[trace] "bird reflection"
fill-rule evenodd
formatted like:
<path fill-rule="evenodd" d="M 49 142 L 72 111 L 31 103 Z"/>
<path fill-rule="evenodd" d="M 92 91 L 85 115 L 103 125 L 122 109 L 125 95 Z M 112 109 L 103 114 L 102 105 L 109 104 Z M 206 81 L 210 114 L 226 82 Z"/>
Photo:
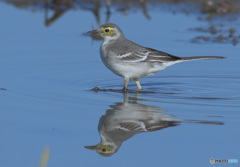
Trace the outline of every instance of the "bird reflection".
<path fill-rule="evenodd" d="M 168 114 L 164 113 L 163 109 L 158 108 L 150 105 L 141 104 L 137 102 L 138 97 L 132 98 L 134 99 L 128 101 L 127 94 L 128 93 L 124 93 L 124 102 L 118 102 L 113 105 L 110 105 L 110 109 L 107 109 L 106 114 L 101 117 L 99 122 L 98 129 L 101 137 L 101 141 L 97 145 L 89 146 L 84 147 L 88 149 L 94 150 L 98 153 L 104 156 L 110 156 L 117 152 L 120 147 L 121 147 L 122 143 L 138 133 L 156 131 L 165 128 L 178 125 L 178 123 L 181 121 Z"/>
<path fill-rule="evenodd" d="M 223 122 L 211 121 L 203 121 L 195 120 L 179 119 L 170 114 L 166 114 L 163 109 L 149 105 L 141 104 L 137 101 L 145 101 L 139 98 L 139 92 L 135 92 L 135 97 L 127 97 L 128 93 L 125 92 L 123 93 L 124 97 L 123 102 L 118 102 L 110 106 L 110 108 L 106 110 L 106 113 L 100 118 L 98 126 L 98 130 L 101 138 L 101 140 L 98 144 L 91 146 L 85 146 L 85 148 L 95 151 L 101 155 L 106 156 L 110 156 L 117 152 L 121 146 L 123 142 L 127 140 L 138 133 L 147 132 L 157 131 L 165 128 L 172 127 L 178 125 L 182 122 L 189 123 L 207 124 L 218 125 L 223 125 Z M 100 90 L 97 91 L 108 91 L 106 90 Z M 109 90 L 110 92 L 113 90 Z"/>

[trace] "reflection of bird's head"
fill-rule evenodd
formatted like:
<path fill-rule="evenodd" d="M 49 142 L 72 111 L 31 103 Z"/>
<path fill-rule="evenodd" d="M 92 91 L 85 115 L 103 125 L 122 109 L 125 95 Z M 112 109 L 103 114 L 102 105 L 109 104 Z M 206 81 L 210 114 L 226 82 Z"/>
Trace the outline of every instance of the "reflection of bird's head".
<path fill-rule="evenodd" d="M 106 156 L 110 156 L 116 152 L 117 151 L 114 146 L 109 144 L 99 143 L 99 144 L 92 146 L 85 146 L 85 148 L 92 150 L 94 150 L 101 155 Z"/>
<path fill-rule="evenodd" d="M 102 38 L 107 39 L 116 39 L 120 37 L 121 36 L 123 37 L 124 36 L 123 33 L 119 27 L 115 24 L 111 23 L 106 23 L 108 24 L 105 24 L 99 27 L 98 29 L 90 31 L 87 33 L 96 34 L 97 34 L 101 36 Z"/>

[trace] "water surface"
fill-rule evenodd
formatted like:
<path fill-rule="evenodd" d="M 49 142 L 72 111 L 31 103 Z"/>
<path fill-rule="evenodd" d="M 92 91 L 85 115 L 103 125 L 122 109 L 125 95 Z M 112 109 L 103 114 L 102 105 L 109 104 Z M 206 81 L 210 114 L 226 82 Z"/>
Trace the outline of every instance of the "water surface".
<path fill-rule="evenodd" d="M 56 166 L 60 167 L 73 166 L 180 166 L 211 166 L 209 158 L 224 159 L 236 159 L 240 160 L 239 156 L 240 94 L 239 44 L 233 45 L 232 38 L 222 41 L 213 41 L 221 33 L 225 36 L 229 35 L 229 29 L 239 27 L 239 14 L 219 15 L 213 20 L 206 20 L 209 15 L 196 12 L 189 14 L 180 11 L 172 12 L 172 5 L 168 4 L 148 10 L 148 15 L 137 7 L 127 12 L 118 12 L 117 7 L 112 4 L 110 21 L 120 25 L 126 37 L 142 45 L 161 50 L 179 56 L 208 56 L 213 55 L 228 57 L 222 60 L 205 60 L 182 63 L 168 68 L 153 76 L 145 77 L 140 80 L 143 87 L 143 91 L 137 91 L 134 83 L 130 83 L 128 93 L 122 92 L 123 80 L 109 71 L 102 63 L 99 54 L 99 49 L 101 42 L 83 34 L 107 20 L 107 7 L 99 8 L 100 19 L 96 21 L 96 17 L 88 10 L 83 10 L 87 6 L 75 6 L 75 10 L 70 9 L 46 27 L 45 8 L 40 6 L 31 6 L 19 8 L 2 0 L 1 4 L 0 59 L 0 128 L 2 133 L 0 153 L 1 157 L 0 166 L 39 166 L 45 148 L 49 148 L 49 159 L 47 163 L 47 167 Z M 115 142 L 121 140 L 121 144 L 116 152 L 109 157 L 105 157 L 84 147 L 94 145 L 100 142 L 104 130 Z M 219 29 L 219 34 L 211 36 L 208 32 L 196 31 L 196 28 L 208 29 L 214 25 Z M 195 36 L 210 35 L 212 40 L 192 42 Z M 114 125 L 128 129 L 129 133 L 123 134 L 111 129 Z M 133 122 L 148 123 L 150 127 L 143 130 Z M 215 164 L 221 166 L 238 166 L 239 164 Z M 49 8 L 48 16 L 54 15 L 54 11 Z M 240 33 L 236 28 L 235 37 Z M 91 88 L 98 87 L 97 91 Z M 229 17 L 235 20 L 227 19 Z"/>

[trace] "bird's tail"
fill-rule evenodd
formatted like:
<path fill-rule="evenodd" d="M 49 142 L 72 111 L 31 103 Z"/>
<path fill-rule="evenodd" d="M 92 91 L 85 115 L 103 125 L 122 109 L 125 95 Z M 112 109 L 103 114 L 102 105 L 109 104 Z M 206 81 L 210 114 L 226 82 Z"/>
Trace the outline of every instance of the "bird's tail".
<path fill-rule="evenodd" d="M 183 57 L 179 60 L 182 61 L 189 61 L 193 60 L 206 59 L 222 59 L 226 57 L 216 56 L 197 56 L 195 57 Z"/>

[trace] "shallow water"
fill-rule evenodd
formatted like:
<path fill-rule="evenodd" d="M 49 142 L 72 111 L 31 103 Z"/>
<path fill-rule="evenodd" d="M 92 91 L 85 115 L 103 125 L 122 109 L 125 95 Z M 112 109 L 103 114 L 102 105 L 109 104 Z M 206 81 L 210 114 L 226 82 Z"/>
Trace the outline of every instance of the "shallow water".
<path fill-rule="evenodd" d="M 84 33 L 98 26 L 92 13 L 86 10 L 69 10 L 47 28 L 44 24 L 44 11 L 41 7 L 37 8 L 17 8 L 2 2 L 1 6 L 1 14 L 0 49 L 0 128 L 2 133 L 0 155 L 1 155 L 0 166 L 39 166 L 45 148 L 50 149 L 47 167 L 56 166 L 60 167 L 73 166 L 159 166 L 211 166 L 209 158 L 222 159 L 239 159 L 240 94 L 240 69 L 239 65 L 240 57 L 240 47 L 238 43 L 235 47 L 229 40 L 221 42 L 208 41 L 198 43 L 192 42 L 193 38 L 203 33 L 192 29 L 199 27 L 206 29 L 213 25 L 223 24 L 221 32 L 226 36 L 230 28 L 239 26 L 239 14 L 232 14 L 235 20 L 217 18 L 216 20 L 199 20 L 198 17 L 206 18 L 206 15 L 198 13 L 186 14 L 182 12 L 173 13 L 158 7 L 147 13 L 151 16 L 151 20 L 147 19 L 141 11 L 135 10 L 120 14 L 114 7 L 109 21 L 119 25 L 128 38 L 140 44 L 167 52 L 179 56 L 207 56 L 214 55 L 228 57 L 220 60 L 201 60 L 177 64 L 162 71 L 153 76 L 145 77 L 140 80 L 143 87 L 143 91 L 138 91 L 134 83 L 130 83 L 128 92 L 122 92 L 123 80 L 109 71 L 102 63 L 99 54 L 99 47 L 101 43 L 93 40 Z M 107 136 L 118 143 L 118 149 L 111 157 L 104 157 L 84 147 L 98 144 L 101 139 L 99 135 Z M 149 123 L 153 127 L 143 130 L 132 123 L 139 121 Z M 129 131 L 123 134 L 111 128 L 115 126 L 121 126 Z M 101 22 L 105 22 L 106 8 L 100 8 Z M 230 164 L 218 164 L 220 166 L 236 166 L 240 163 Z M 50 9 L 48 15 L 53 14 Z M 239 34 L 237 28 L 235 34 Z M 91 90 L 96 87 L 100 89 Z M 168 3 L 164 5 L 170 7 Z"/>

